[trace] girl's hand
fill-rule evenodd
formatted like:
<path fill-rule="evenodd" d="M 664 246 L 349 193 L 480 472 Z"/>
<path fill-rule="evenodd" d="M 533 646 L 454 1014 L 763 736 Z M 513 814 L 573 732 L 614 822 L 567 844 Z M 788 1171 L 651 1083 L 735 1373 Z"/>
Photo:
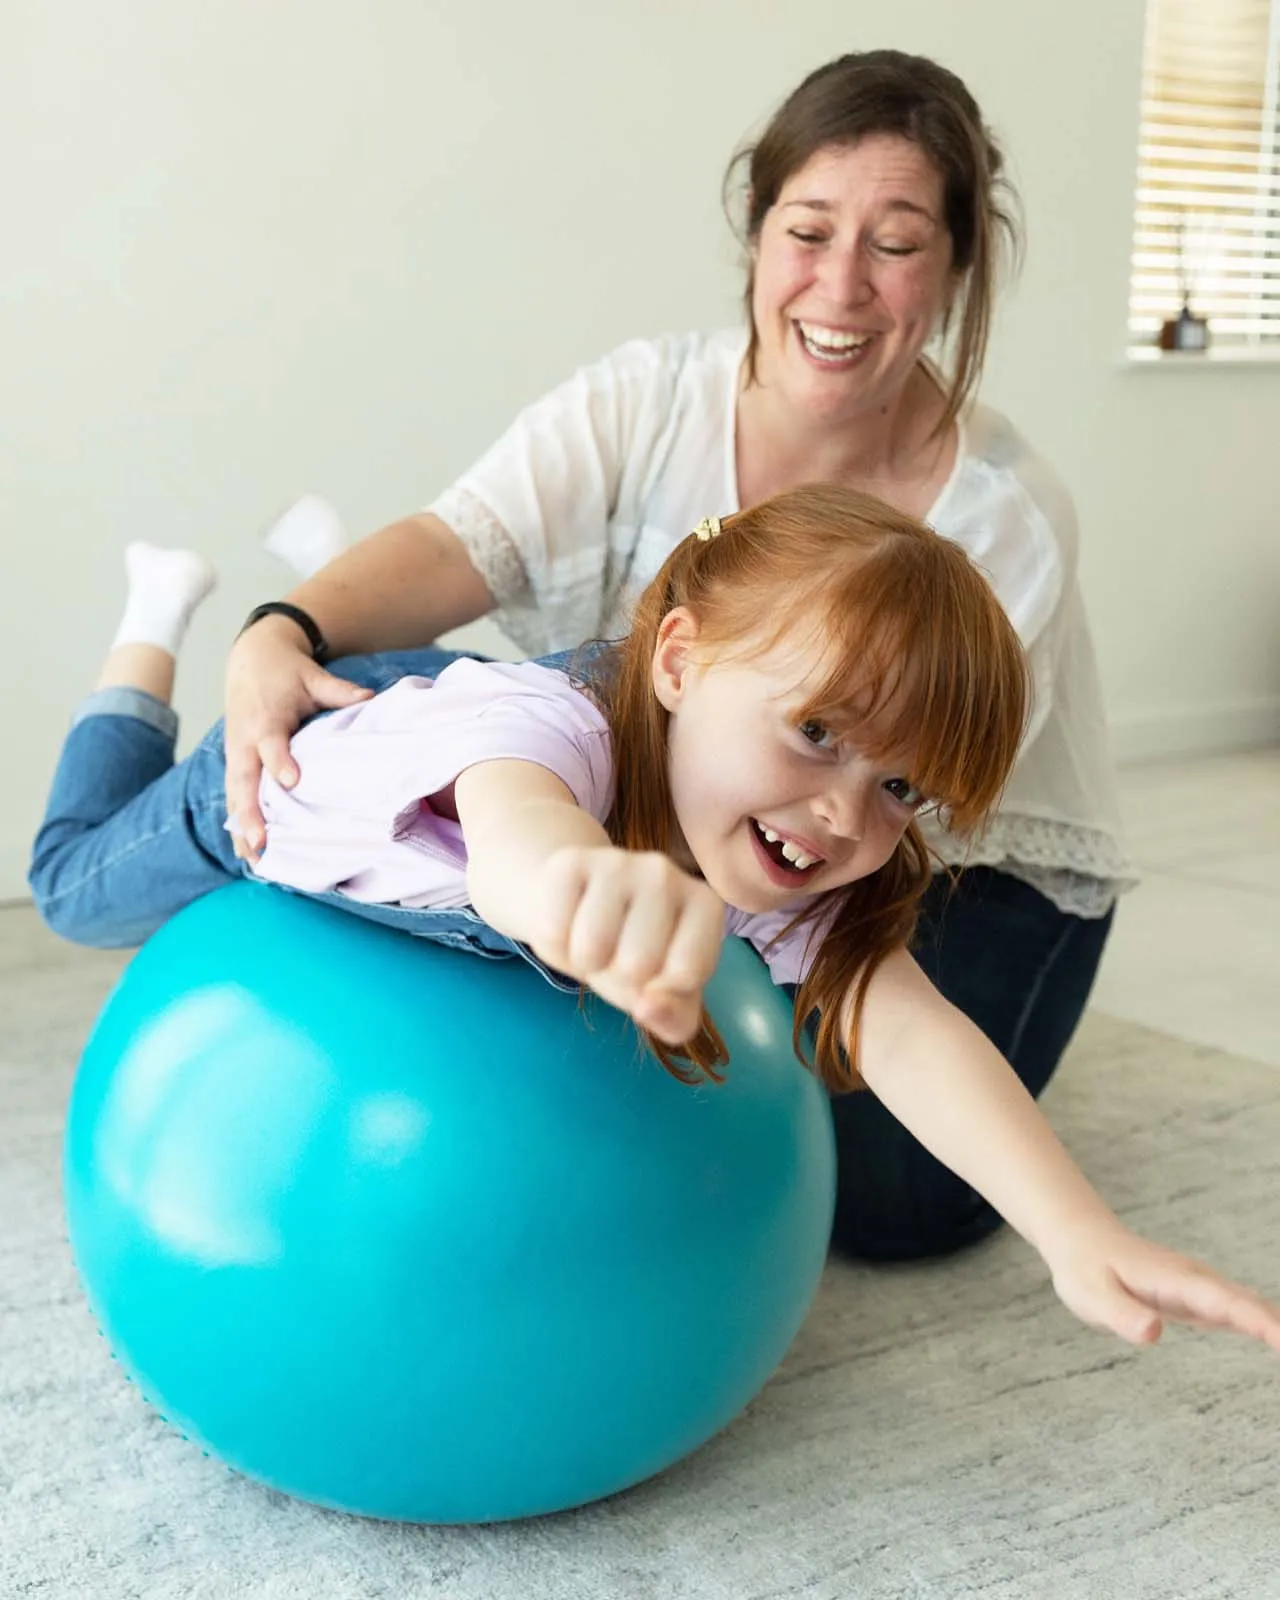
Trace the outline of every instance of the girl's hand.
<path fill-rule="evenodd" d="M 681 1045 L 698 1031 L 704 986 L 716 968 L 724 935 L 724 905 L 706 884 L 684 872 L 663 854 L 614 848 L 570 846 L 549 855 L 534 885 L 531 947 L 548 964 L 578 979 L 668 1044 Z"/>
<path fill-rule="evenodd" d="M 370 697 L 372 691 L 351 684 L 328 673 L 312 659 L 301 630 L 285 617 L 270 616 L 253 625 L 234 643 L 227 666 L 225 734 L 227 809 L 235 820 L 234 843 L 236 856 L 256 864 L 265 843 L 265 826 L 259 804 L 259 783 L 264 766 L 283 787 L 291 788 L 300 776 L 289 750 L 289 739 L 306 718 L 321 710 L 344 707 Z"/>
<path fill-rule="evenodd" d="M 1280 1353 L 1280 1307 L 1216 1274 L 1210 1267 L 1147 1241 L 1116 1222 L 1078 1235 L 1049 1262 L 1055 1289 L 1067 1307 L 1086 1323 L 1110 1330 L 1134 1345 L 1155 1343 L 1168 1319 L 1196 1327 L 1232 1331 L 1257 1339 Z"/>

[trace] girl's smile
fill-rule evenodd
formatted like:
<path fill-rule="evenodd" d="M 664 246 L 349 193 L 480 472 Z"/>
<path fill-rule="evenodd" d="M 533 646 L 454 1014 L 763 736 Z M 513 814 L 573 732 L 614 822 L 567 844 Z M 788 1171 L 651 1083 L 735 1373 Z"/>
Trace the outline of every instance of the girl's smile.
<path fill-rule="evenodd" d="M 822 650 L 790 643 L 709 660 L 697 651 L 698 628 L 690 612 L 679 609 L 665 619 L 654 661 L 654 688 L 669 714 L 668 744 L 677 856 L 695 868 L 726 902 L 749 913 L 787 908 L 876 872 L 889 859 L 922 801 L 900 768 L 867 758 L 855 745 L 801 715 Z"/>
<path fill-rule="evenodd" d="M 801 845 L 789 836 L 781 835 L 752 817 L 749 821 L 752 840 L 766 875 L 781 887 L 790 888 L 805 884 L 821 870 L 825 863 L 817 849 L 807 844 Z"/>

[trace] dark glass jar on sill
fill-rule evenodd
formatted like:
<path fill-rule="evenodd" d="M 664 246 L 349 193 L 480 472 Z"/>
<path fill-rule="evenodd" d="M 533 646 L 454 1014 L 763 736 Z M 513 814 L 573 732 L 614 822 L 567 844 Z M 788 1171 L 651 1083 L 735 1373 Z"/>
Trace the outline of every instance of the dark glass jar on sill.
<path fill-rule="evenodd" d="M 1158 347 L 1165 351 L 1196 352 L 1207 351 L 1209 344 L 1209 321 L 1191 312 L 1189 300 L 1185 300 L 1177 317 L 1166 320 L 1162 325 L 1158 339 Z"/>

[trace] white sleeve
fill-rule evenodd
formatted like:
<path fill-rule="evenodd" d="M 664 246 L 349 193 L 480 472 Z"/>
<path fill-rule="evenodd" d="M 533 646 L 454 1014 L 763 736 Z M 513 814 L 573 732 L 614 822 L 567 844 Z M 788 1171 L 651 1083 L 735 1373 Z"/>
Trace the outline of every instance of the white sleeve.
<path fill-rule="evenodd" d="M 1078 530 L 1072 497 L 1047 466 L 998 414 L 988 414 L 996 425 L 984 459 L 975 463 L 960 504 L 946 508 L 935 524 L 937 531 L 961 543 L 989 580 L 1026 650 L 1032 685 L 1031 713 L 1022 747 L 1025 752 L 1038 735 L 1051 711 L 1061 648 L 1067 597 L 1076 583 Z"/>
<path fill-rule="evenodd" d="M 552 610 L 569 605 L 579 611 L 591 595 L 598 613 L 608 574 L 609 526 L 625 483 L 644 473 L 671 412 L 675 374 L 663 341 L 633 341 L 575 375 L 524 410 L 503 435 L 463 476 L 428 507 L 457 535 L 500 606 L 523 605 Z"/>

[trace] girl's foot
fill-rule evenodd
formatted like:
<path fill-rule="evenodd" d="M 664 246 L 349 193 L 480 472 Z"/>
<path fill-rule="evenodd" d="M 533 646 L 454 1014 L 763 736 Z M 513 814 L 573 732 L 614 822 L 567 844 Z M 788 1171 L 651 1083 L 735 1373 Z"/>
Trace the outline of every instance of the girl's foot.
<path fill-rule="evenodd" d="M 95 688 L 132 688 L 146 693 L 167 706 L 171 700 L 178 652 L 194 612 L 217 583 L 216 570 L 205 558 L 192 551 L 166 548 L 139 541 L 128 545 L 125 554 L 128 589 L 124 613 Z"/>
<path fill-rule="evenodd" d="M 349 542 L 335 508 L 319 495 L 309 493 L 297 500 L 270 528 L 264 539 L 265 548 L 288 565 L 302 578 L 309 578 L 346 549 Z"/>
<path fill-rule="evenodd" d="M 128 588 L 125 610 L 111 648 L 127 644 L 149 644 L 177 656 L 193 613 L 217 584 L 217 572 L 210 562 L 194 551 L 166 548 L 140 541 L 129 544 L 125 553 Z"/>

